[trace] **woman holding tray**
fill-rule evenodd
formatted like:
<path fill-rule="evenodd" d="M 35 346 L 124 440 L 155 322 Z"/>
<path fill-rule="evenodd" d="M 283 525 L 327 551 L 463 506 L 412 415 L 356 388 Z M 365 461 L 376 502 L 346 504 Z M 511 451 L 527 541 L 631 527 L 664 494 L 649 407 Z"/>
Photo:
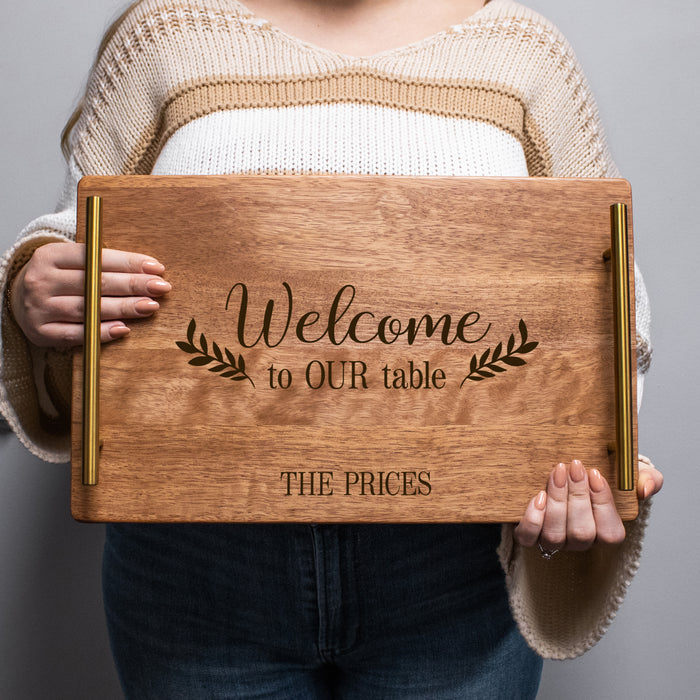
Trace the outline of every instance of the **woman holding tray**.
<path fill-rule="evenodd" d="M 82 342 L 83 248 L 75 243 L 75 186 L 83 175 L 270 173 L 599 177 L 617 176 L 587 84 L 566 40 L 538 14 L 510 0 L 442 0 L 431 3 L 429 15 L 419 0 L 249 0 L 141 0 L 130 7 L 105 36 L 84 99 L 65 132 L 68 178 L 58 210 L 31 223 L 4 259 L 0 410 L 29 450 L 50 462 L 68 461 L 69 355 L 65 350 Z M 105 605 L 116 662 L 127 697 L 414 698 L 535 697 L 543 657 L 564 658 L 581 654 L 598 641 L 612 619 L 636 567 L 648 509 L 625 527 L 616 512 L 609 486 L 600 473 L 576 461 L 555 466 L 544 489 L 532 497 L 518 526 L 462 525 L 108 525 L 104 563 Z M 117 341 L 129 333 L 129 319 L 151 316 L 170 287 L 163 264 L 136 251 L 104 250 L 101 341 Z M 646 372 L 650 355 L 647 300 L 637 278 L 638 368 Z M 638 495 L 645 500 L 661 488 L 662 478 L 649 462 L 640 460 Z"/>

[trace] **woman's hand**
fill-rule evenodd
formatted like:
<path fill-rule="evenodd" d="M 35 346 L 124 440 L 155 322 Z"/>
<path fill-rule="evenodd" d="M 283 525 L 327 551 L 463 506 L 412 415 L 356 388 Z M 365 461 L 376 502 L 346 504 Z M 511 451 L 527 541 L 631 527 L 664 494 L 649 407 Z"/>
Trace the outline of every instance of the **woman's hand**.
<path fill-rule="evenodd" d="M 36 345 L 47 347 L 69 347 L 82 344 L 84 333 L 84 245 L 70 242 L 45 244 L 36 250 L 29 261 L 14 279 L 11 292 L 11 308 L 13 316 L 28 339 Z M 130 332 L 123 320 L 150 316 L 160 307 L 156 299 L 171 290 L 171 285 L 161 277 L 165 267 L 151 256 L 105 248 L 102 260 L 101 341 L 106 342 L 123 337 Z"/>
<path fill-rule="evenodd" d="M 648 458 L 639 454 L 639 475 L 637 489 L 639 499 L 645 499 L 650 497 L 662 489 L 664 479 L 662 473 L 657 469 L 654 466 Z"/>
<path fill-rule="evenodd" d="M 539 544 L 545 554 L 563 550 L 582 551 L 589 549 L 594 543 L 614 545 L 622 542 L 625 537 L 625 529 L 616 508 L 610 486 L 598 470 L 594 469 L 587 471 L 579 460 L 574 460 L 570 465 L 558 464 L 550 474 L 546 491 L 541 491 L 529 504 L 522 519 L 515 530 L 515 540 L 524 547 L 531 547 Z M 641 458 L 637 490 L 639 499 L 647 498 L 662 489 L 663 477 L 646 458 Z"/>

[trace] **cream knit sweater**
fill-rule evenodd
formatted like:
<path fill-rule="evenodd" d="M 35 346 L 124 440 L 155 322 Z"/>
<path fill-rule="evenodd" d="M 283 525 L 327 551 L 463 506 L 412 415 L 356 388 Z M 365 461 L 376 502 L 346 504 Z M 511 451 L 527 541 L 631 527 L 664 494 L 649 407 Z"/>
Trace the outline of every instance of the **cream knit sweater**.
<path fill-rule="evenodd" d="M 72 132 L 66 185 L 57 211 L 32 222 L 5 256 L 0 270 L 2 291 L 39 244 L 75 237 L 75 196 L 77 181 L 86 174 L 355 173 L 398 175 L 520 175 L 574 177 L 614 177 L 618 174 L 607 149 L 593 98 L 570 47 L 557 30 L 532 11 L 510 0 L 494 0 L 462 23 L 412 45 L 366 57 L 351 57 L 301 42 L 252 14 L 236 0 L 143 0 L 128 15 L 92 70 L 81 118 Z M 580 654 L 597 642 L 611 621 L 637 567 L 647 510 L 629 526 L 625 545 L 614 551 L 595 548 L 586 554 L 561 554 L 548 562 L 513 545 L 512 528 L 504 526 L 500 555 L 508 582 L 513 613 L 527 641 L 544 657 L 563 658 Z M 30 347 L 3 305 L 0 369 L 0 410 L 27 448 L 47 461 L 61 462 L 69 459 L 69 438 L 66 428 L 70 375 L 68 354 Z M 648 306 L 642 280 L 637 278 L 639 367 L 645 372 L 650 358 Z"/>

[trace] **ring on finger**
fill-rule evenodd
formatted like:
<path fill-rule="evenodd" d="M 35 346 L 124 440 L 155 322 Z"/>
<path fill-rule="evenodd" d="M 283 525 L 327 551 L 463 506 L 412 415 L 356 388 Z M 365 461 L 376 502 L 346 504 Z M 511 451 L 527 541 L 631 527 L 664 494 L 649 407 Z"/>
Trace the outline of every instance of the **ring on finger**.
<path fill-rule="evenodd" d="M 558 549 L 550 550 L 546 549 L 538 539 L 537 545 L 542 558 L 548 561 L 552 559 L 559 551 Z"/>

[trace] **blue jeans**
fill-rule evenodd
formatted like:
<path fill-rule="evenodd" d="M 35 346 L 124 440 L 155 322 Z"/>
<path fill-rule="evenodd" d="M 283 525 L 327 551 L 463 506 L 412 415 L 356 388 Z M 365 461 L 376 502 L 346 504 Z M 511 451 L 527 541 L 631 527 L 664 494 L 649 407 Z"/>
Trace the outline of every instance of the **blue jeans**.
<path fill-rule="evenodd" d="M 160 700 L 224 698 L 410 700 L 535 698 L 543 663 L 518 633 L 509 609 L 502 572 L 495 553 L 500 526 L 456 525 L 109 525 L 107 531 L 104 564 L 105 606 L 115 660 L 127 698 Z"/>

